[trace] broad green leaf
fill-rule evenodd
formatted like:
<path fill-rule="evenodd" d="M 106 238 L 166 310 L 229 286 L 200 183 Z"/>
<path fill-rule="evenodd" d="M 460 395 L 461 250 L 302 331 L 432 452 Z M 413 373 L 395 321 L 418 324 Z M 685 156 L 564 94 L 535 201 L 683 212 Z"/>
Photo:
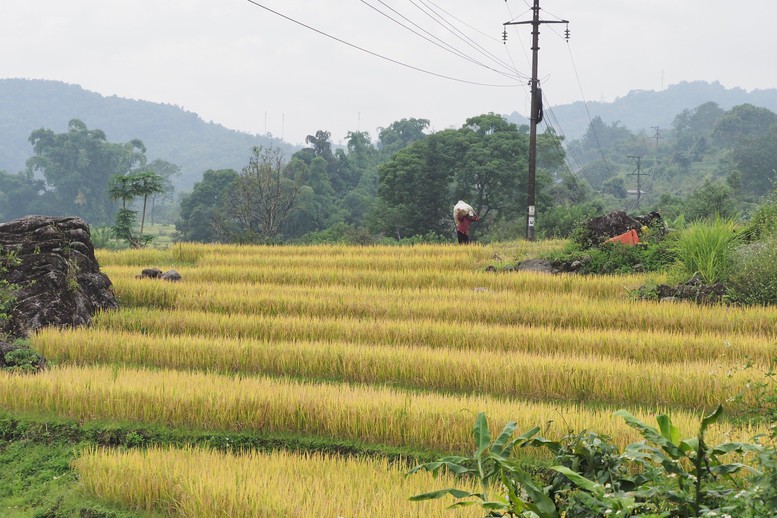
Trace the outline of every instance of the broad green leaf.
<path fill-rule="evenodd" d="M 682 451 L 686 454 L 691 451 L 698 451 L 699 447 L 699 441 L 698 437 L 692 437 L 681 441 L 679 446 Z"/>
<path fill-rule="evenodd" d="M 668 454 L 673 458 L 677 459 L 685 456 L 681 449 L 669 440 L 663 437 L 658 430 L 644 423 L 625 410 L 619 410 L 614 413 L 615 416 L 623 417 L 628 425 L 638 430 L 645 439 L 659 446 Z"/>
<path fill-rule="evenodd" d="M 509 509 L 509 505 L 502 502 L 492 501 L 488 501 L 490 502 L 485 502 L 481 504 L 481 508 L 489 510 L 505 510 Z"/>
<path fill-rule="evenodd" d="M 513 475 L 533 502 L 533 503 L 526 506 L 535 512 L 542 518 L 558 518 L 558 513 L 555 504 L 551 498 L 544 492 L 543 488 L 532 480 L 526 473 L 521 470 L 516 470 Z"/>
<path fill-rule="evenodd" d="M 473 432 L 476 445 L 475 457 L 479 457 L 490 445 L 490 433 L 488 428 L 486 416 L 484 412 L 478 414 Z"/>
<path fill-rule="evenodd" d="M 721 455 L 734 452 L 740 453 L 755 452 L 760 452 L 763 448 L 757 444 L 753 444 L 736 442 L 729 442 L 716 446 L 711 450 L 711 454 L 716 455 Z"/>
<path fill-rule="evenodd" d="M 462 507 L 466 507 L 479 504 L 478 503 L 478 502 L 469 500 L 471 501 L 459 501 L 447 507 L 447 509 L 454 509 Z"/>
<path fill-rule="evenodd" d="M 482 499 L 483 495 L 478 493 L 473 493 L 453 488 L 448 488 L 412 496 L 408 499 L 411 501 L 418 501 L 436 499 L 446 495 L 450 495 L 458 499 L 474 496 Z"/>
<path fill-rule="evenodd" d="M 553 466 L 549 469 L 559 472 L 575 484 L 580 487 L 592 493 L 596 492 L 600 485 L 584 477 L 578 473 L 565 466 Z"/>
<path fill-rule="evenodd" d="M 511 483 L 510 479 L 503 473 L 502 480 L 503 484 L 506 489 L 508 493 L 509 499 L 513 504 L 512 511 L 519 513 L 526 510 L 526 502 L 520 495 L 521 492 L 517 490 L 515 484 Z"/>
<path fill-rule="evenodd" d="M 533 428 L 523 433 L 523 434 L 516 438 L 516 440 L 524 441 L 530 439 L 540 431 L 540 428 L 541 427 L 537 426 Z"/>
<path fill-rule="evenodd" d="M 754 474 L 760 474 L 759 471 L 754 469 L 747 465 L 740 463 L 731 463 L 727 464 L 723 464 L 710 467 L 711 472 L 717 475 L 732 474 L 744 470 Z"/>
<path fill-rule="evenodd" d="M 436 474 L 439 469 L 444 466 L 454 473 L 459 474 L 467 473 L 470 469 L 453 461 L 445 460 L 438 461 L 422 464 L 414 467 L 406 473 L 408 476 L 421 470 L 429 471 Z M 465 461 L 469 459 L 459 457 L 455 460 L 461 460 Z"/>
<path fill-rule="evenodd" d="M 656 417 L 659 424 L 659 427 L 661 431 L 661 435 L 666 439 L 672 442 L 673 444 L 678 445 L 681 439 L 681 436 L 679 428 L 672 424 L 670 417 L 667 415 L 663 414 Z"/>
<path fill-rule="evenodd" d="M 510 452 L 506 447 L 510 438 L 518 425 L 515 421 L 509 421 L 493 444 L 491 449 L 493 454 L 503 457 L 509 456 Z"/>
<path fill-rule="evenodd" d="M 703 418 L 701 424 L 700 433 L 703 434 L 706 430 L 708 426 L 716 422 L 723 413 L 723 409 L 722 405 L 718 405 L 718 406 L 714 412 Z"/>

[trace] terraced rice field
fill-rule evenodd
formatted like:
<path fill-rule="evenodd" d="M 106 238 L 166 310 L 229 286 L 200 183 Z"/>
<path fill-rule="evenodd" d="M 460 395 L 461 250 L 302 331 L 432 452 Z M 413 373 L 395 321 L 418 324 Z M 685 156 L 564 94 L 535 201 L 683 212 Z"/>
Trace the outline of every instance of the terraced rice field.
<path fill-rule="evenodd" d="M 38 377 L 0 375 L 0 408 L 18 412 L 91 420 L 126 422 L 220 432 L 293 434 L 366 446 L 388 446 L 411 451 L 467 453 L 475 414 L 485 410 L 495 431 L 513 419 L 522 431 L 539 424 L 549 438 L 587 429 L 610 435 L 622 446 L 639 437 L 611 413 L 623 407 L 650 423 L 658 412 L 670 412 L 674 423 L 689 435 L 696 430 L 700 416 L 722 402 L 730 418 L 741 411 L 731 400 L 748 380 L 739 368 L 746 360 L 764 369 L 775 353 L 777 311 L 770 308 L 741 309 L 631 300 L 628 292 L 646 282 L 641 276 L 591 277 L 483 270 L 500 251 L 484 246 L 347 247 L 343 246 L 250 247 L 179 244 L 166 251 L 98 252 L 102 269 L 112 280 L 122 309 L 99 315 L 90 329 L 44 330 L 32 338 L 32 346 L 57 365 Z M 91 451 L 76 463 L 86 491 L 133 508 L 204 516 L 220 506 L 232 515 L 295 513 L 314 505 L 293 488 L 310 484 L 308 472 L 321 475 L 313 486 L 343 507 L 314 507 L 321 516 L 437 515 L 438 511 L 411 503 L 413 511 L 395 511 L 411 494 L 445 485 L 427 480 L 413 488 L 398 474 L 404 468 L 380 459 L 350 459 L 280 453 L 236 455 L 189 449 L 142 452 Z M 725 419 L 709 432 L 709 439 L 748 439 L 757 431 Z M 178 283 L 134 278 L 146 267 L 177 268 L 184 280 Z M 246 474 L 256 462 L 278 469 L 272 477 L 287 481 L 278 487 Z M 375 485 L 393 488 L 386 499 L 377 498 L 369 509 L 358 494 Z M 532 256 L 555 243 L 515 244 L 510 256 Z M 366 480 L 364 490 L 341 484 L 342 476 Z M 219 474 L 210 485 L 202 480 L 205 468 Z M 183 502 L 200 502 L 201 508 L 184 507 Z M 140 466 L 167 466 L 157 472 Z M 528 449 L 523 456 L 542 455 Z"/>

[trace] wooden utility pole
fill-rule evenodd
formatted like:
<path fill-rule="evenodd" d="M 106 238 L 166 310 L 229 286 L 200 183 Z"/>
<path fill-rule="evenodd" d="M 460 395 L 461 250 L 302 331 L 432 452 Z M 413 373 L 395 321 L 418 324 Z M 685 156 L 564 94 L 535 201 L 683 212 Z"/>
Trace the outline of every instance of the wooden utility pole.
<path fill-rule="evenodd" d="M 539 28 L 541 24 L 556 23 L 570 23 L 566 20 L 550 21 L 540 20 L 540 11 L 539 0 L 534 0 L 532 21 L 524 21 L 518 22 L 510 21 L 503 24 L 505 26 L 511 25 L 532 24 L 532 76 L 530 82 L 531 92 L 530 134 L 527 191 L 527 201 L 526 240 L 534 241 L 535 218 L 536 170 L 537 125 L 542 119 L 542 93 L 539 87 L 538 70 Z"/>

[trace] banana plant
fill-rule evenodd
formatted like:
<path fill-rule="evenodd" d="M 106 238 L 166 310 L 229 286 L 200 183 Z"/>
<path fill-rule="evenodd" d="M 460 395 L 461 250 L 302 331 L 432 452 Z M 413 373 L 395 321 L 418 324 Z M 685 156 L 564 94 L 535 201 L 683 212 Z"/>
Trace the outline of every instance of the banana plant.
<path fill-rule="evenodd" d="M 644 465 L 652 463 L 659 465 L 668 476 L 664 480 L 676 480 L 677 487 L 663 492 L 666 498 L 678 506 L 682 516 L 699 516 L 702 511 L 714 510 L 715 503 L 734 492 L 731 486 L 737 487 L 738 483 L 731 475 L 744 470 L 759 475 L 757 470 L 745 464 L 736 462 L 724 463 L 720 459 L 724 454 L 754 452 L 760 449 L 757 445 L 733 442 L 711 447 L 705 441 L 705 431 L 723 414 L 723 407 L 719 405 L 716 410 L 702 419 L 697 435 L 683 439 L 680 431 L 666 414 L 657 416 L 658 429 L 650 426 L 637 419 L 626 410 L 618 410 L 615 415 L 624 418 L 627 424 L 641 433 L 645 441 L 627 446 L 623 455 Z M 729 484 L 725 487 L 715 482 L 724 477 Z"/>
<path fill-rule="evenodd" d="M 448 508 L 452 508 L 478 505 L 487 512 L 489 517 L 520 516 L 535 516 L 539 518 L 558 518 L 559 514 L 555 504 L 546 494 L 541 483 L 536 481 L 516 462 L 510 458 L 515 447 L 528 441 L 540 431 L 538 426 L 517 437 L 512 438 L 517 426 L 516 422 L 512 421 L 507 423 L 496 439 L 492 443 L 485 413 L 481 413 L 477 416 L 473 432 L 475 450 L 471 456 L 447 456 L 436 461 L 418 465 L 409 471 L 408 475 L 423 470 L 436 474 L 444 468 L 460 476 L 474 476 L 480 483 L 480 492 L 475 492 L 454 488 L 448 488 L 412 496 L 409 500 L 416 501 L 440 498 L 449 495 L 458 500 Z M 500 484 L 504 494 L 496 494 L 492 492 L 493 487 Z"/>

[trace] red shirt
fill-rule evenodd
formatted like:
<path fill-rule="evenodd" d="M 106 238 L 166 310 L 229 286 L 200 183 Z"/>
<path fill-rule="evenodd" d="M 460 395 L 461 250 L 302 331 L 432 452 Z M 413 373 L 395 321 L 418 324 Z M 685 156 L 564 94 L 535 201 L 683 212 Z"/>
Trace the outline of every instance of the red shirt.
<path fill-rule="evenodd" d="M 476 215 L 474 216 L 467 216 L 458 219 L 457 227 L 457 231 L 464 234 L 468 234 L 469 227 L 472 221 L 478 221 L 479 217 Z"/>

